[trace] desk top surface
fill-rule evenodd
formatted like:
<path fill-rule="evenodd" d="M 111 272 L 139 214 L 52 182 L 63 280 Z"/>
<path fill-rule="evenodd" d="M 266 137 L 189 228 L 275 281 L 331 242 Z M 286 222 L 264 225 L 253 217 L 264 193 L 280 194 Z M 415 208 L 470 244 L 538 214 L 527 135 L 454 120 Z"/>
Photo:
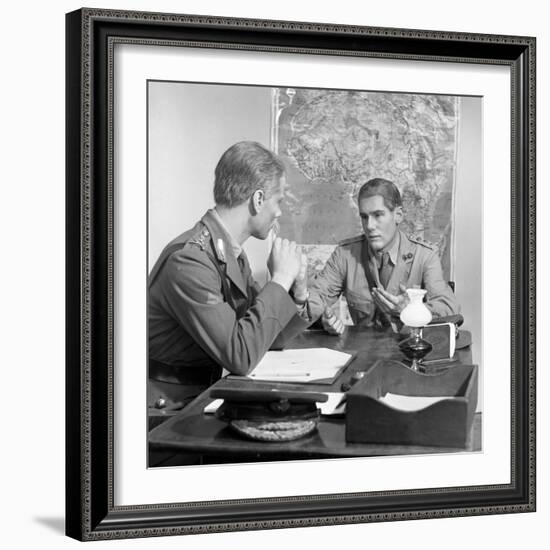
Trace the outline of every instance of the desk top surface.
<path fill-rule="evenodd" d="M 366 456 L 460 452 L 481 450 L 481 414 L 476 414 L 470 439 L 466 449 L 402 445 L 348 443 L 345 439 L 345 418 L 321 416 L 317 431 L 303 438 L 293 441 L 268 443 L 243 439 L 233 432 L 226 423 L 218 419 L 212 414 L 204 414 L 204 407 L 212 401 L 208 389 L 200 395 L 180 413 L 170 418 L 150 432 L 149 441 L 152 449 L 158 449 L 215 455 L 220 458 L 216 462 L 240 462 L 259 459 L 280 460 L 304 458 Z M 402 360 L 398 347 L 398 338 L 391 333 L 348 327 L 341 337 L 331 336 L 321 331 L 307 331 L 294 339 L 288 347 L 292 349 L 299 348 L 324 347 L 357 354 L 354 359 L 332 384 L 300 384 L 251 381 L 236 377 L 224 378 L 215 383 L 212 388 L 240 388 L 253 384 L 256 389 L 270 389 L 274 388 L 316 391 L 341 391 L 342 385 L 349 381 L 356 371 L 367 371 L 380 359 Z M 467 346 L 457 351 L 457 360 L 463 364 L 471 363 L 471 349 Z M 463 342 L 469 343 L 469 334 L 463 335 Z"/>

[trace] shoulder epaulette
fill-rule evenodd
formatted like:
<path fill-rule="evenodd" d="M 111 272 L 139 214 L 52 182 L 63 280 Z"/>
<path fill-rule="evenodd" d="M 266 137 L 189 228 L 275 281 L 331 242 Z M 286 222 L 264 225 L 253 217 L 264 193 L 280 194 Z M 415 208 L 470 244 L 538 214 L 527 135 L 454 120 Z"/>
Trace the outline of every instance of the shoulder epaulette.
<path fill-rule="evenodd" d="M 418 235 L 412 234 L 410 234 L 407 236 L 410 241 L 416 244 L 423 246 L 432 250 L 436 250 L 437 249 L 437 245 L 436 244 L 426 240 L 422 237 Z"/>
<path fill-rule="evenodd" d="M 364 240 L 365 236 L 364 234 L 344 239 L 340 241 L 339 241 L 338 245 L 342 246 L 352 244 Z"/>
<path fill-rule="evenodd" d="M 187 242 L 191 245 L 199 246 L 201 250 L 205 250 L 205 249 L 210 238 L 210 233 L 208 229 L 204 226 L 194 233 Z"/>

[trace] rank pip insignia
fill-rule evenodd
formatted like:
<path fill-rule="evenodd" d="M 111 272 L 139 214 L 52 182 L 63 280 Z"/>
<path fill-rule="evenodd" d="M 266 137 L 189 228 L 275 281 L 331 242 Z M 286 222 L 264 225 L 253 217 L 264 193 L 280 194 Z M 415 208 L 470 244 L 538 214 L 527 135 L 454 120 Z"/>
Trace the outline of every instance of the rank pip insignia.
<path fill-rule="evenodd" d="M 195 244 L 199 246 L 201 250 L 205 251 L 206 244 L 206 240 L 210 235 L 209 231 L 205 228 L 202 231 L 188 242 L 192 243 L 190 244 Z"/>

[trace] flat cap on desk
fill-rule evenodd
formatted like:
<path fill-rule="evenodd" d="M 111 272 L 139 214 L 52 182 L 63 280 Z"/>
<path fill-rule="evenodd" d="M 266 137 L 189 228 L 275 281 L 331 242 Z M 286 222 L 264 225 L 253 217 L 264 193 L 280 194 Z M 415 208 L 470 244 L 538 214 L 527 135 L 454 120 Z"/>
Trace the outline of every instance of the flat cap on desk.
<path fill-rule="evenodd" d="M 269 442 L 277 442 L 294 440 L 304 436 L 316 429 L 319 418 L 319 411 L 316 406 L 316 402 L 325 402 L 328 398 L 326 394 L 313 392 L 273 389 L 269 390 L 252 388 L 230 389 L 220 389 L 210 391 L 210 397 L 224 400 L 223 404 L 217 409 L 216 416 L 220 419 L 228 422 L 231 427 L 241 435 L 252 439 Z"/>

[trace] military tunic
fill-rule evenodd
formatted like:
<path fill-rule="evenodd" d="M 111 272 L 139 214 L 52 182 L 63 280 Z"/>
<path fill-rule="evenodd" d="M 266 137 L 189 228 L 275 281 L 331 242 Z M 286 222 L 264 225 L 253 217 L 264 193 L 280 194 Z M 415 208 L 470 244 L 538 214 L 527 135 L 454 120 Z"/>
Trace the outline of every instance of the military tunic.
<path fill-rule="evenodd" d="M 161 254 L 149 277 L 149 359 L 181 369 L 217 365 L 235 374 L 247 374 L 273 345 L 280 346 L 284 338 L 294 336 L 309 324 L 297 315 L 297 308 L 289 294 L 278 283 L 268 282 L 261 290 L 253 279 L 246 258 L 244 271 L 232 252 L 230 238 L 219 222 L 219 218 L 210 209 L 191 230 L 181 235 L 169 244 Z"/>
<path fill-rule="evenodd" d="M 373 324 L 376 311 L 376 306 L 371 293 L 372 288 L 381 287 L 378 262 L 364 234 L 341 242 L 336 248 L 323 269 L 309 285 L 309 306 L 312 319 L 316 319 L 321 316 L 326 305 L 331 305 L 343 294 L 347 301 L 353 324 L 369 326 Z M 396 295 L 401 293 L 400 285 L 410 288 L 415 286 L 427 289 L 426 304 L 434 318 L 455 314 L 460 311 L 454 295 L 444 278 L 436 247 L 419 237 L 405 234 L 398 230 L 399 245 L 396 261 L 386 288 L 389 293 Z"/>

